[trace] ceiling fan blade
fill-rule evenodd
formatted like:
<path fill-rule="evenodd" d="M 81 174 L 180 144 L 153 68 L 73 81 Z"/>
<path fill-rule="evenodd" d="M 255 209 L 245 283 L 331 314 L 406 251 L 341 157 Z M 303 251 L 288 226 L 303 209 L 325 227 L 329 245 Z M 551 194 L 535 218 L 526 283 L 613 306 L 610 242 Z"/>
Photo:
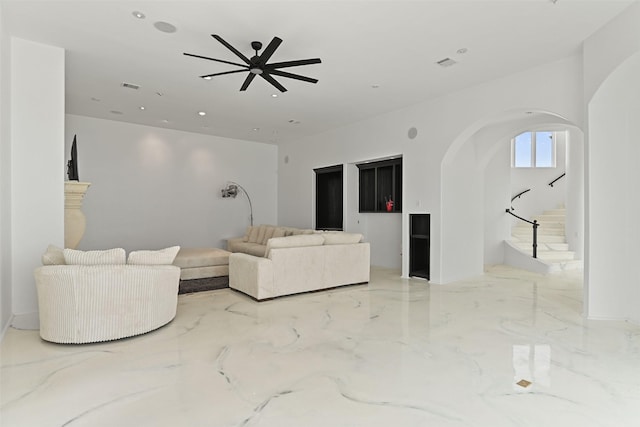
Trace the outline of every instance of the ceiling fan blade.
<path fill-rule="evenodd" d="M 245 91 L 253 80 L 255 78 L 256 74 L 252 73 L 249 73 L 242 86 L 240 89 L 240 91 Z"/>
<path fill-rule="evenodd" d="M 296 74 L 286 72 L 273 69 L 275 70 L 267 70 L 264 72 L 271 74 L 279 76 L 303 81 L 311 83 L 316 83 L 319 81 L 316 79 Z"/>
<path fill-rule="evenodd" d="M 286 92 L 288 90 L 278 82 L 270 75 L 267 73 L 263 73 L 259 75 L 282 92 Z"/>
<path fill-rule="evenodd" d="M 288 61 L 276 63 L 267 64 L 265 67 L 270 69 L 281 68 L 293 67 L 297 66 L 315 64 L 321 63 L 320 58 L 314 58 L 312 59 L 298 60 Z"/>
<path fill-rule="evenodd" d="M 282 42 L 282 39 L 278 38 L 279 37 L 274 37 L 267 47 L 265 48 L 260 56 L 260 65 L 264 66 Z"/>
<path fill-rule="evenodd" d="M 198 76 L 202 78 L 208 77 L 211 77 L 229 74 L 242 72 L 246 72 L 249 70 L 245 69 L 241 69 L 239 70 L 235 70 L 223 72 L 216 73 Z"/>
<path fill-rule="evenodd" d="M 212 34 L 213 39 L 214 38 L 226 47 L 242 60 L 248 65 L 250 65 L 251 64 L 249 59 L 236 49 L 223 39 L 219 36 L 215 34 Z"/>
<path fill-rule="evenodd" d="M 182 53 L 186 56 L 189 56 L 204 59 L 210 60 L 222 63 L 239 66 L 247 68 L 250 68 L 246 65 L 232 62 L 213 58 L 187 53 Z"/>

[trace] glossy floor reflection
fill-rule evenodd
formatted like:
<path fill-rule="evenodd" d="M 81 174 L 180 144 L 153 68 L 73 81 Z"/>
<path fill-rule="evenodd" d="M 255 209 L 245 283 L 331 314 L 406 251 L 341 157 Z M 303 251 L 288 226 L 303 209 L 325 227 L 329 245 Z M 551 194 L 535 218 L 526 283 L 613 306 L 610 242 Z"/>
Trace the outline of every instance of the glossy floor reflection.
<path fill-rule="evenodd" d="M 571 272 L 545 277 L 499 266 L 491 269 L 482 277 L 445 286 L 433 285 L 417 279 L 400 279 L 396 271 L 374 268 L 371 283 L 259 303 L 228 289 L 180 296 L 178 314 L 172 323 L 154 332 L 126 340 L 90 345 L 58 345 L 41 341 L 37 331 L 8 330 L 1 346 L 0 426 L 50 426 L 474 426 L 602 426 L 631 427 L 640 425 L 640 327 L 624 322 L 583 320 L 581 273 Z"/>

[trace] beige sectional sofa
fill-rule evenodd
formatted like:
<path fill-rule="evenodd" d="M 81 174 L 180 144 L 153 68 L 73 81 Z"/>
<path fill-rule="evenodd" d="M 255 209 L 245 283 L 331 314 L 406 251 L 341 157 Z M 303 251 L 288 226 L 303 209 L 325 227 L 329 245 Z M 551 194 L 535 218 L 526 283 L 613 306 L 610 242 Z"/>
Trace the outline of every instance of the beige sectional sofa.
<path fill-rule="evenodd" d="M 306 292 L 352 284 L 367 283 L 370 277 L 370 243 L 362 242 L 362 234 L 339 232 L 322 232 L 300 229 L 262 225 L 248 228 L 246 235 L 241 238 L 229 239 L 227 249 L 232 253 L 229 258 L 229 286 L 258 300 L 269 299 L 280 296 Z"/>

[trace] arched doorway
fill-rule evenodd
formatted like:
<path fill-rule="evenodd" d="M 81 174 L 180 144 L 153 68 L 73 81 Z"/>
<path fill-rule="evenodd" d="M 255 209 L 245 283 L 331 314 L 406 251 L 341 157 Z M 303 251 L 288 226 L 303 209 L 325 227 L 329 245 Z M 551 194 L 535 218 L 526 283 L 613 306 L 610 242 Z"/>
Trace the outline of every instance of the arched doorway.
<path fill-rule="evenodd" d="M 509 237 L 510 219 L 505 216 L 505 208 L 509 206 L 511 195 L 510 181 L 509 142 L 514 135 L 527 129 L 568 129 L 573 136 L 575 149 L 571 154 L 571 173 L 565 185 L 573 191 L 574 197 L 567 199 L 567 209 L 572 212 L 571 235 L 579 237 L 572 243 L 582 250 L 583 184 L 583 133 L 573 124 L 556 114 L 522 108 L 515 111 L 509 111 L 480 121 L 459 136 L 454 142 L 443 159 L 441 171 L 442 181 L 442 237 L 441 271 L 443 283 L 466 277 L 482 274 L 486 262 L 500 263 L 503 258 L 502 242 Z M 506 154 L 501 171 L 494 167 Z"/>

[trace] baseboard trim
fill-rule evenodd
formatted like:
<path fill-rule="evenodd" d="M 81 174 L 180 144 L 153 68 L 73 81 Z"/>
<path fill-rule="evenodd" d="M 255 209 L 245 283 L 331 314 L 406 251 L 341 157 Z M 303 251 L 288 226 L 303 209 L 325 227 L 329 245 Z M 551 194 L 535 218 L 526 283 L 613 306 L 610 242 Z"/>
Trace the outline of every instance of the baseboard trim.
<path fill-rule="evenodd" d="M 15 315 L 11 314 L 7 322 L 4 327 L 0 333 L 0 343 L 2 342 L 4 338 L 7 331 L 13 322 L 14 318 L 14 316 Z"/>
<path fill-rule="evenodd" d="M 14 314 L 11 324 L 15 329 L 28 330 L 39 330 L 39 316 L 38 312 L 31 312 L 33 313 L 28 313 Z"/>

